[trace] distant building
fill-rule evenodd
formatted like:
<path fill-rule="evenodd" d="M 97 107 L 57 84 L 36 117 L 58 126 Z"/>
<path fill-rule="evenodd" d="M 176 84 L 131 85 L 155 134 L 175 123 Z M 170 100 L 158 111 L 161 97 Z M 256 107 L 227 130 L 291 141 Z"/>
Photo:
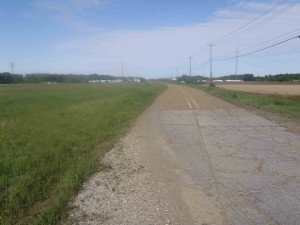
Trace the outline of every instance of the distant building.
<path fill-rule="evenodd" d="M 101 83 L 101 80 L 90 80 L 89 83 Z"/>
<path fill-rule="evenodd" d="M 242 80 L 225 80 L 225 82 L 236 82 L 234 83 L 245 82 Z"/>
<path fill-rule="evenodd" d="M 114 80 L 90 80 L 89 83 L 109 83 L 114 82 Z"/>
<path fill-rule="evenodd" d="M 213 80 L 212 82 L 221 83 L 226 82 L 231 83 L 229 82 L 234 83 L 240 83 L 245 81 L 241 80 L 224 80 L 218 79 L 220 80 L 215 79 L 217 80 Z"/>

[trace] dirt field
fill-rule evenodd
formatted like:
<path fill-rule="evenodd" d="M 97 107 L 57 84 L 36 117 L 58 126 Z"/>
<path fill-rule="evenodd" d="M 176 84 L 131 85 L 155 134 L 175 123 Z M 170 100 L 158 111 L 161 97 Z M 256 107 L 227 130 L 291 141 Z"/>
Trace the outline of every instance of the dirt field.
<path fill-rule="evenodd" d="M 300 84 L 290 85 L 292 84 L 284 85 L 279 85 L 281 84 L 275 85 L 272 84 L 268 85 L 246 84 L 221 84 L 216 85 L 221 88 L 239 91 L 243 91 L 248 92 L 266 94 L 286 95 L 300 95 Z"/>

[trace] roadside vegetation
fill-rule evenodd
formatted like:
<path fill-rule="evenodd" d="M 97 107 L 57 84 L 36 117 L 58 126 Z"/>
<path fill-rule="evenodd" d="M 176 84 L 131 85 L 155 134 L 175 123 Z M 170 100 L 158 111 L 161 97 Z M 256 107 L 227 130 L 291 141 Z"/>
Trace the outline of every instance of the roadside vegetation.
<path fill-rule="evenodd" d="M 274 75 L 256 76 L 252 74 L 229 75 L 227 75 L 216 78 L 219 80 L 237 80 L 257 82 L 262 82 L 262 84 L 265 82 L 276 82 L 280 83 L 289 82 L 300 82 L 300 73 L 297 73 L 293 74 L 278 74 Z M 198 75 L 194 76 L 183 75 L 177 79 L 180 82 L 184 81 L 186 83 L 193 83 L 205 80 L 209 80 L 209 78 L 207 77 Z"/>
<path fill-rule="evenodd" d="M 104 153 L 109 150 L 128 129 L 134 120 L 147 106 L 153 102 L 156 96 L 164 90 L 165 86 L 158 84 L 108 84 L 104 85 L 94 84 L 67 84 L 47 85 L 43 84 L 29 85 L 0 85 L 0 224 L 56 224 L 60 219 L 66 209 L 68 202 L 77 191 L 88 176 L 97 171 L 105 169 L 100 160 Z"/>
<path fill-rule="evenodd" d="M 284 117 L 294 118 L 300 121 L 300 96 L 283 96 L 259 94 L 228 90 L 213 86 L 212 87 L 196 84 L 192 84 L 191 87 L 198 88 L 224 100 L 232 103 L 242 107 L 260 109 L 268 112 L 275 113 Z"/>

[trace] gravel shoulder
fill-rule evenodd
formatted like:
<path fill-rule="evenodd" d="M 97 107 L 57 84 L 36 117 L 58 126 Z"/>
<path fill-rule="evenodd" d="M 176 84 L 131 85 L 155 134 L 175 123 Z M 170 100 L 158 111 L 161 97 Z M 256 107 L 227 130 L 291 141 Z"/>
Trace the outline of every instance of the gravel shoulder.
<path fill-rule="evenodd" d="M 146 124 L 145 123 L 144 114 L 137 121 L 133 129 L 122 139 L 116 147 L 107 153 L 103 161 L 111 169 L 100 172 L 91 177 L 83 186 L 81 191 L 70 204 L 70 210 L 67 217 L 61 224 L 102 224 L 106 225 L 121 224 L 190 224 L 188 214 L 185 209 L 177 192 L 176 187 L 172 182 L 174 180 L 171 174 L 166 174 L 163 163 L 156 156 L 149 152 L 147 145 L 148 141 L 144 133 Z"/>

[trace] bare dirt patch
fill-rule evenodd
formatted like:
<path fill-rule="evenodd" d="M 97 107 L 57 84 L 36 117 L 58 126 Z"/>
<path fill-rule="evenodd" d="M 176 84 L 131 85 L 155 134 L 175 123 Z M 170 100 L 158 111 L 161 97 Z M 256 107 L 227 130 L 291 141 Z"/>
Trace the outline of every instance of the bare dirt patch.
<path fill-rule="evenodd" d="M 300 84 L 282 84 L 275 85 L 271 84 L 267 85 L 259 84 L 227 84 L 225 85 L 218 85 L 218 87 L 231 90 L 248 92 L 255 93 L 265 94 L 278 95 L 300 95 Z"/>

